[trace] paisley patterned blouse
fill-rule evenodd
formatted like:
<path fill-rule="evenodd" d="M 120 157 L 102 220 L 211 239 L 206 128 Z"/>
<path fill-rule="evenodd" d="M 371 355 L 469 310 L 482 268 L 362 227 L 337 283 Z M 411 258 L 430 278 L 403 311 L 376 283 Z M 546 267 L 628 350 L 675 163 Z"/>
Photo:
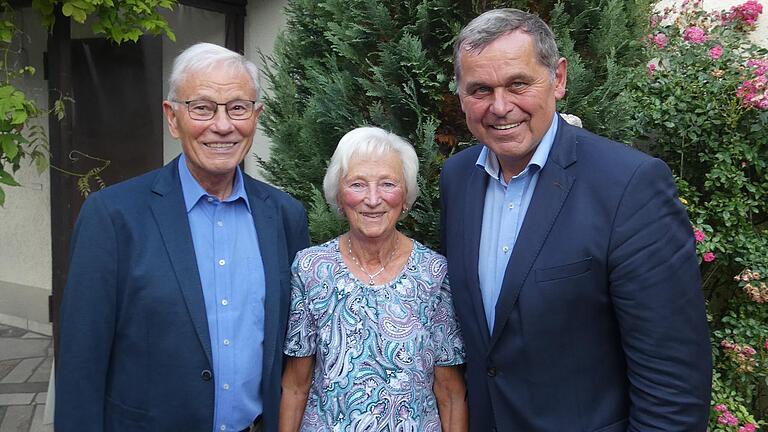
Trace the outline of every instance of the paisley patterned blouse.
<path fill-rule="evenodd" d="M 284 352 L 293 357 L 315 356 L 314 376 L 300 431 L 351 431 L 428 432 L 441 430 L 435 397 L 432 390 L 434 376 L 433 367 L 461 364 L 465 359 L 464 347 L 455 316 L 448 282 L 445 258 L 415 241 L 412 252 L 402 272 L 388 284 L 371 286 L 355 277 L 343 261 L 337 238 L 323 244 L 299 252 L 292 266 L 292 287 L 290 316 Z"/>

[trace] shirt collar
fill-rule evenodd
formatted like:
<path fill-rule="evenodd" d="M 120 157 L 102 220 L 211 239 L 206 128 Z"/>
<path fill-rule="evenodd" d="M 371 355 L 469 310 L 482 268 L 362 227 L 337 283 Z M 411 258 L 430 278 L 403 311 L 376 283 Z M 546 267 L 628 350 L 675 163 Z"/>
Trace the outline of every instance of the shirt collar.
<path fill-rule="evenodd" d="M 548 156 L 553 145 L 555 136 L 558 128 L 558 115 L 555 111 L 550 127 L 542 138 L 540 142 L 526 167 L 518 176 L 529 171 L 533 166 L 537 171 L 543 168 L 548 159 Z M 483 170 L 495 180 L 499 180 L 501 169 L 497 156 L 484 144 L 476 163 L 476 166 Z"/>
<path fill-rule="evenodd" d="M 188 168 L 184 154 L 182 154 L 179 159 L 178 164 L 179 168 L 179 172 L 186 209 L 187 213 L 194 207 L 201 198 L 210 196 L 194 178 Z M 245 190 L 242 173 L 240 167 L 236 167 L 234 184 L 230 196 L 223 202 L 233 202 L 241 198 L 244 202 L 250 213 L 251 209 Z"/>

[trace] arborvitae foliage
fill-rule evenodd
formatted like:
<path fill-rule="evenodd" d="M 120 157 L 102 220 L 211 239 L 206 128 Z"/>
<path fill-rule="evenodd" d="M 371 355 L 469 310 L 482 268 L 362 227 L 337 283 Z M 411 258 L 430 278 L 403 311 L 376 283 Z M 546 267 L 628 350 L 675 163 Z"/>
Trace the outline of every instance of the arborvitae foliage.
<path fill-rule="evenodd" d="M 515 7 L 536 13 L 549 22 L 556 34 L 562 55 L 569 59 L 568 97 L 561 103 L 560 110 L 582 117 L 587 128 L 602 124 L 600 105 L 606 95 L 616 91 L 612 83 L 605 84 L 617 67 L 633 63 L 645 27 L 649 0 L 506 1 L 427 0 L 290 0 L 286 10 L 287 27 L 277 41 L 274 55 L 266 73 L 273 91 L 265 100 L 266 109 L 262 119 L 266 131 L 273 141 L 270 158 L 261 162 L 267 179 L 304 202 L 309 210 L 312 238 L 316 244 L 344 231 L 343 223 L 327 207 L 320 192 L 327 163 L 339 139 L 352 128 L 364 125 L 376 125 L 407 138 L 414 146 L 420 159 L 420 197 L 400 227 L 403 232 L 432 247 L 438 247 L 439 216 L 438 177 L 445 158 L 473 140 L 464 123 L 453 81 L 452 44 L 460 29 L 471 19 L 486 10 L 498 7 Z"/>

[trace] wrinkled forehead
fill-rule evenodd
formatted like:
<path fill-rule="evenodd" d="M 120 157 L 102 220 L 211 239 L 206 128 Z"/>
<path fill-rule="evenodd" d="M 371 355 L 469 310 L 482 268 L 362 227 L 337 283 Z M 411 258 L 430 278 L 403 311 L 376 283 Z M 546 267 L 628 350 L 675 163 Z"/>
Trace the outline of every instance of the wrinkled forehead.
<path fill-rule="evenodd" d="M 182 71 L 179 83 L 179 88 L 184 88 L 197 83 L 207 81 L 212 81 L 220 85 L 234 86 L 238 86 L 238 90 L 251 94 L 255 97 L 257 93 L 257 86 L 248 70 L 240 62 L 233 62 L 222 61 L 211 64 L 191 66 Z"/>

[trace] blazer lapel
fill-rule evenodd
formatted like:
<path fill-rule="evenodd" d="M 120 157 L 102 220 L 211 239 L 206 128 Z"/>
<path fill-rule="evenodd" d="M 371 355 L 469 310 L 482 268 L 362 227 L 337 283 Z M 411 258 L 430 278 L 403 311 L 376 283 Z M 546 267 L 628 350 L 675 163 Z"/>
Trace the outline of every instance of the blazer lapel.
<path fill-rule="evenodd" d="M 274 365 L 273 361 L 277 344 L 281 306 L 287 305 L 288 300 L 281 287 L 280 259 L 277 253 L 279 241 L 278 237 L 277 210 L 267 195 L 254 186 L 253 182 L 244 175 L 244 180 L 258 239 L 264 271 L 265 281 L 265 308 L 263 370 L 263 381 L 269 376 Z"/>
<path fill-rule="evenodd" d="M 155 197 L 151 204 L 152 211 L 156 220 L 187 308 L 201 345 L 209 361 L 212 366 L 212 357 L 205 305 L 197 264 L 180 181 L 178 175 L 178 158 L 162 169 L 153 187 Z"/>
<path fill-rule="evenodd" d="M 478 321 L 478 328 L 483 329 L 482 334 L 483 344 L 487 345 L 490 338 L 480 287 L 478 272 L 478 265 L 485 195 L 487 186 L 488 177 L 485 173 L 473 166 L 466 184 L 464 195 L 466 199 L 466 207 L 464 211 L 464 224 L 465 230 L 464 249 L 464 257 L 465 273 L 467 280 L 467 285 L 476 317 Z"/>
<path fill-rule="evenodd" d="M 575 179 L 564 169 L 576 161 L 574 140 L 570 126 L 560 121 L 554 143 L 546 164 L 541 171 L 532 199 L 506 269 L 499 298 L 496 305 L 496 319 L 490 342 L 492 346 L 499 338 L 511 312 L 517 301 L 522 287 L 557 218 Z"/>

